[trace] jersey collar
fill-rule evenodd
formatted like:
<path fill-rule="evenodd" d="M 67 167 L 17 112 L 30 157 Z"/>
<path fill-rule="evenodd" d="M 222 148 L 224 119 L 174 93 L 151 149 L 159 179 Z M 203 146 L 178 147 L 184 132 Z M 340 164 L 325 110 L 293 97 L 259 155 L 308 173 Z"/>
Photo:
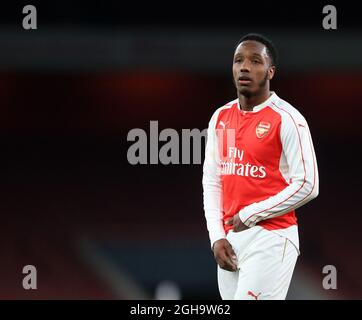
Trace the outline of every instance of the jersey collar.
<path fill-rule="evenodd" d="M 261 110 L 267 106 L 270 106 L 273 101 L 278 98 L 278 97 L 274 91 L 271 91 L 271 94 L 269 98 L 262 103 L 254 107 L 252 111 L 243 111 L 245 113 L 253 113 L 257 112 Z M 238 109 L 242 111 L 240 107 L 239 103 L 239 99 L 237 99 L 237 105 Z"/>

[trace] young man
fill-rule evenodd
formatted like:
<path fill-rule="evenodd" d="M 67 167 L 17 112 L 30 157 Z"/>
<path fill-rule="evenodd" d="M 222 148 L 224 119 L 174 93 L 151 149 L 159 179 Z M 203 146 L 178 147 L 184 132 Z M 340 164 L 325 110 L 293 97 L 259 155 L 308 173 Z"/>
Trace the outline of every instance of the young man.
<path fill-rule="evenodd" d="M 204 206 L 206 220 L 213 252 L 218 265 L 218 284 L 222 299 L 285 299 L 299 252 L 298 230 L 295 209 L 305 204 L 317 196 L 319 187 L 317 164 L 313 145 L 307 122 L 300 112 L 270 90 L 270 81 L 274 76 L 276 68 L 276 51 L 272 43 L 262 35 L 248 34 L 241 39 L 236 48 L 233 60 L 233 76 L 238 98 L 217 109 L 209 122 L 208 135 L 203 172 Z"/>

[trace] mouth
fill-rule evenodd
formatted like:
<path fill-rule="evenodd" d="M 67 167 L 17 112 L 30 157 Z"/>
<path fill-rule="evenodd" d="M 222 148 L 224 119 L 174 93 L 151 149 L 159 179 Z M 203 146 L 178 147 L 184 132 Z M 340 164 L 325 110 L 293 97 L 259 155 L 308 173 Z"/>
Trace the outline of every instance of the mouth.
<path fill-rule="evenodd" d="M 245 76 L 241 76 L 239 77 L 237 82 L 242 85 L 247 85 L 251 83 L 252 81 L 253 80 L 249 77 Z"/>

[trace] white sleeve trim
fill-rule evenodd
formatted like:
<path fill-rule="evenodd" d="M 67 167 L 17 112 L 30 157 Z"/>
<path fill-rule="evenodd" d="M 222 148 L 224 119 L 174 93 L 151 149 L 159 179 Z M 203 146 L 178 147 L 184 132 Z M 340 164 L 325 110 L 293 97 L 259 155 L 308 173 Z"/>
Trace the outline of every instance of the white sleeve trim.
<path fill-rule="evenodd" d="M 203 166 L 203 177 L 202 181 L 203 187 L 204 210 L 211 246 L 218 240 L 226 237 L 223 224 L 222 186 L 221 181 L 220 158 L 219 159 L 218 141 L 216 133 L 216 123 L 219 113 L 222 107 L 215 112 L 210 121 L 207 133 L 207 138 L 205 154 L 205 158 Z"/>

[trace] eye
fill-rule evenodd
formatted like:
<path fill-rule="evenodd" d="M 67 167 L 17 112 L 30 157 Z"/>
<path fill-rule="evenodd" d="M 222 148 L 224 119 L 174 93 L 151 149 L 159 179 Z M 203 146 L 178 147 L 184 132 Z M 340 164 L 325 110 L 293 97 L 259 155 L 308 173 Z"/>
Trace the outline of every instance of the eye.
<path fill-rule="evenodd" d="M 260 62 L 261 61 L 255 59 L 251 61 L 255 64 L 259 64 Z"/>

